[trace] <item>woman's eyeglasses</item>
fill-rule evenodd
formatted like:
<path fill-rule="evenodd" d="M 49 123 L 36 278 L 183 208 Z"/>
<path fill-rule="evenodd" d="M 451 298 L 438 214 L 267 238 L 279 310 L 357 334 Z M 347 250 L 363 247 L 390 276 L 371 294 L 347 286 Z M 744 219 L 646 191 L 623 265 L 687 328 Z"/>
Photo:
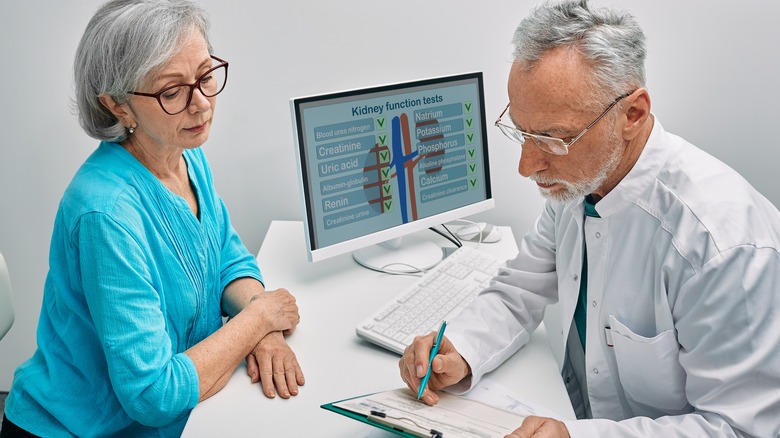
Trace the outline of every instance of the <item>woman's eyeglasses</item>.
<path fill-rule="evenodd" d="M 198 88 L 205 97 L 213 97 L 220 93 L 224 88 L 227 80 L 228 62 L 212 55 L 211 58 L 217 63 L 202 75 L 192 84 L 180 84 L 169 86 L 155 93 L 127 92 L 130 94 L 147 97 L 151 97 L 156 98 L 162 108 L 167 114 L 174 115 L 183 112 L 190 104 L 194 90 Z"/>

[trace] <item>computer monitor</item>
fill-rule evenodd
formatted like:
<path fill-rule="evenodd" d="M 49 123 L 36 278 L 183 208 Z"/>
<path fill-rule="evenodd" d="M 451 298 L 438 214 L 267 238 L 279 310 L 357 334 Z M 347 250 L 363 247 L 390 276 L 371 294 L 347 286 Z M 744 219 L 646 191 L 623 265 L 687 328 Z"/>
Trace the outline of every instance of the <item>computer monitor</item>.
<path fill-rule="evenodd" d="M 410 271 L 430 268 L 442 259 L 442 248 L 425 239 L 403 238 L 411 233 L 493 208 L 484 105 L 483 77 L 481 71 L 290 99 L 308 255 L 310 262 L 349 252 L 361 264 L 372 269 Z"/>

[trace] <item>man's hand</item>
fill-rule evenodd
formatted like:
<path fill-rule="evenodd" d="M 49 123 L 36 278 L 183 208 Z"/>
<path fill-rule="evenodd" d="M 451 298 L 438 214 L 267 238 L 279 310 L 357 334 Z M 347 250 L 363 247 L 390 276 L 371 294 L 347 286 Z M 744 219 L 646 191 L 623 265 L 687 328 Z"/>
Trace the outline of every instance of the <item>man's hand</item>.
<path fill-rule="evenodd" d="M 520 427 L 504 438 L 570 438 L 567 427 L 562 422 L 551 418 L 530 416 L 525 419 Z"/>
<path fill-rule="evenodd" d="M 274 398 L 276 394 L 285 399 L 298 394 L 299 386 L 304 385 L 305 381 L 302 371 L 295 355 L 285 340 L 281 332 L 277 331 L 267 334 L 247 357 L 247 372 L 253 383 L 260 381 L 265 395 L 269 398 Z"/>
<path fill-rule="evenodd" d="M 428 386 L 423 393 L 422 399 L 425 404 L 432 405 L 438 402 L 438 396 L 434 391 L 447 387 L 459 382 L 471 373 L 468 365 L 447 338 L 443 337 L 437 354 L 432 362 L 432 373 L 428 381 Z M 401 377 L 410 389 L 417 393 L 421 380 L 425 375 L 428 369 L 429 355 L 437 334 L 434 332 L 422 337 L 416 337 L 413 343 L 407 347 L 399 363 Z"/>

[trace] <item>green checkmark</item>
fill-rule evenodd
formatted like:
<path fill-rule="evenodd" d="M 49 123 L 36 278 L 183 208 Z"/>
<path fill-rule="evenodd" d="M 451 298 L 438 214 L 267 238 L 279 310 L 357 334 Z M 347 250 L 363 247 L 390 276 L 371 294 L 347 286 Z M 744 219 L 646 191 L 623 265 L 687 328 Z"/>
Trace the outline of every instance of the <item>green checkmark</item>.
<path fill-rule="evenodd" d="M 392 188 L 392 184 L 383 184 L 382 187 L 383 191 L 383 195 L 388 196 L 386 195 L 390 195 Z"/>
<path fill-rule="evenodd" d="M 388 212 L 392 211 L 393 200 L 387 200 L 385 201 L 383 201 L 384 211 L 384 212 Z"/>
<path fill-rule="evenodd" d="M 469 158 L 473 158 L 475 157 L 476 149 L 474 148 L 469 148 L 467 151 Z"/>
<path fill-rule="evenodd" d="M 473 118 L 467 118 L 466 121 L 466 123 L 469 128 L 472 127 L 473 122 Z"/>
<path fill-rule="evenodd" d="M 472 133 L 468 133 L 466 136 L 469 144 L 473 143 L 474 139 L 474 134 Z"/>
<path fill-rule="evenodd" d="M 390 156 L 389 152 L 388 150 L 384 150 L 379 153 L 380 163 L 385 163 L 389 162 Z"/>
<path fill-rule="evenodd" d="M 377 136 L 379 140 L 378 144 L 381 145 L 386 145 L 387 135 L 385 134 Z"/>
<path fill-rule="evenodd" d="M 466 102 L 464 102 L 464 106 L 467 113 L 470 113 L 472 109 L 472 102 L 468 101 Z"/>
<path fill-rule="evenodd" d="M 383 129 L 385 126 L 385 117 L 380 117 L 376 119 L 376 124 L 377 122 L 378 129 Z"/>
<path fill-rule="evenodd" d="M 468 164 L 469 172 L 473 174 L 474 173 L 476 172 L 476 164 Z"/>
<path fill-rule="evenodd" d="M 469 179 L 469 183 L 471 189 L 476 188 L 478 179 L 477 181 L 476 177 L 471 179 Z"/>
<path fill-rule="evenodd" d="M 385 180 L 389 179 L 390 172 L 390 168 L 388 167 L 386 167 L 381 169 L 382 177 Z"/>

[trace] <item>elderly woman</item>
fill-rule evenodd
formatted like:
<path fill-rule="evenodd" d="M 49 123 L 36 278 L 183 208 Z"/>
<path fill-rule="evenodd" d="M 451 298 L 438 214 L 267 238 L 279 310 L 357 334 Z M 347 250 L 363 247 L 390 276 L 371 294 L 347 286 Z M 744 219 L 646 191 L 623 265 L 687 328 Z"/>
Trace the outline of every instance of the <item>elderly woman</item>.
<path fill-rule="evenodd" d="M 265 292 L 258 266 L 231 226 L 227 210 L 215 190 L 209 165 L 200 146 L 207 141 L 214 116 L 216 98 L 226 84 L 228 63 L 211 53 L 206 14 L 195 4 L 181 0 L 113 0 L 101 7 L 87 26 L 75 58 L 76 97 L 80 121 L 87 134 L 103 141 L 78 171 L 62 198 L 55 222 L 35 355 L 18 368 L 7 403 L 1 436 L 140 436 L 179 436 L 193 406 L 219 391 L 245 357 L 252 382 L 260 380 L 266 397 L 297 395 L 304 376 L 283 335 L 293 332 L 300 318 L 294 298 L 285 289 Z"/>

